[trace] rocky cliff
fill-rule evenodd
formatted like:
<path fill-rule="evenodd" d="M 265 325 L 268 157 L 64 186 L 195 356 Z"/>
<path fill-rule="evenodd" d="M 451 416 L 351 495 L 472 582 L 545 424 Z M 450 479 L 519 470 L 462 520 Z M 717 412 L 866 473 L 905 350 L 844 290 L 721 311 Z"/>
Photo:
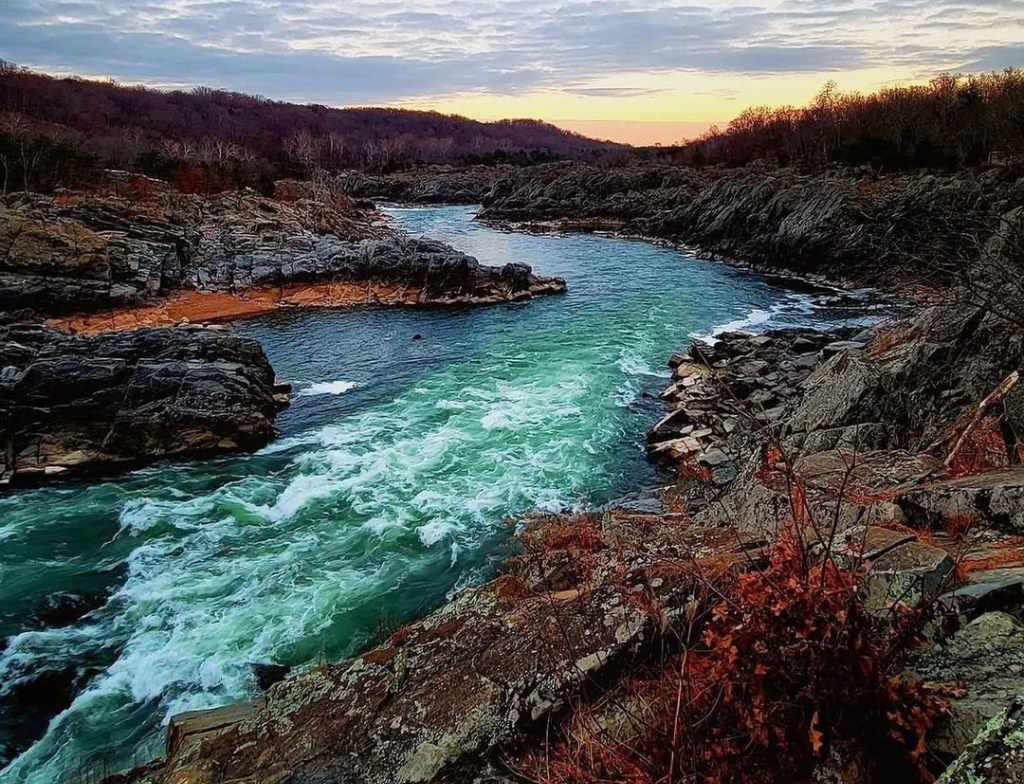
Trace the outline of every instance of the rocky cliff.
<path fill-rule="evenodd" d="M 0 469 L 0 488 L 93 472 L 103 472 L 167 458 L 196 457 L 259 448 L 273 436 L 275 412 L 286 399 L 283 389 L 275 388 L 274 372 L 258 343 L 199 328 L 157 329 L 105 334 L 85 339 L 37 325 L 0 326 L 0 444 L 4 450 Z"/>
<path fill-rule="evenodd" d="M 710 255 L 764 270 L 777 270 L 871 283 L 945 280 L 971 257 L 976 258 L 987 238 L 995 231 L 1001 214 L 1024 202 L 1024 182 L 1012 168 L 880 176 L 843 170 L 811 175 L 787 169 L 696 170 L 662 166 L 605 168 L 575 164 L 561 164 L 516 171 L 498 181 L 484 200 L 480 219 L 497 222 L 551 225 L 572 230 L 594 228 L 675 241 Z"/>
<path fill-rule="evenodd" d="M 356 171 L 349 172 L 339 178 L 338 183 L 344 192 L 356 199 L 372 199 L 401 204 L 479 204 L 487 195 L 497 181 L 515 173 L 517 167 L 507 166 L 481 166 L 466 168 L 458 168 L 447 166 L 431 166 L 385 175 L 374 175 Z"/>

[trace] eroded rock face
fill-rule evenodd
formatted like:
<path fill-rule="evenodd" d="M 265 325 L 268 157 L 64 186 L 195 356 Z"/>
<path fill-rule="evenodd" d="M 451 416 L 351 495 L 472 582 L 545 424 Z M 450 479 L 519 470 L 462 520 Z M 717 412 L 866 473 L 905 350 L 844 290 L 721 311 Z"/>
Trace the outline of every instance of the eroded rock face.
<path fill-rule="evenodd" d="M 3 447 L 2 483 L 19 485 L 56 477 L 146 462 L 159 458 L 194 456 L 259 448 L 272 436 L 276 409 L 273 371 L 259 344 L 197 328 L 156 329 L 104 334 L 93 338 L 75 337 L 37 325 L 0 326 L 0 443 Z"/>
<path fill-rule="evenodd" d="M 467 168 L 455 168 L 448 166 L 432 166 L 385 175 L 374 175 L 356 171 L 348 172 L 338 178 L 339 185 L 351 197 L 365 199 L 378 199 L 391 202 L 419 204 L 449 204 L 468 205 L 481 203 L 493 187 L 496 181 L 513 173 L 516 168 L 509 166 L 483 166 Z"/>
<path fill-rule="evenodd" d="M 784 269 L 851 280 L 878 280 L 926 269 L 934 271 L 938 261 L 959 257 L 963 234 L 986 224 L 994 231 L 997 213 L 1022 201 L 1021 184 L 1003 180 L 997 171 L 867 177 L 848 171 L 806 175 L 787 169 L 770 170 L 757 165 L 735 170 L 698 171 L 656 164 L 613 168 L 576 164 L 554 164 L 515 171 L 497 182 L 483 202 L 482 220 L 522 223 L 547 223 L 572 228 L 619 228 L 628 233 L 678 240 L 707 253 L 762 269 Z"/>
<path fill-rule="evenodd" d="M 280 289 L 299 284 L 335 281 L 404 286 L 416 292 L 417 301 L 432 304 L 500 302 L 565 291 L 565 282 L 556 278 L 537 278 L 526 264 L 490 267 L 442 243 L 404 238 L 383 224 L 378 213 L 360 211 L 355 205 L 332 212 L 313 202 L 286 203 L 250 196 L 221 196 L 209 200 L 167 193 L 159 201 L 140 205 L 118 198 L 85 198 L 59 208 L 40 201 L 0 203 L 0 309 L 34 308 L 49 315 L 139 305 L 177 290 L 243 295 L 252 289 Z"/>

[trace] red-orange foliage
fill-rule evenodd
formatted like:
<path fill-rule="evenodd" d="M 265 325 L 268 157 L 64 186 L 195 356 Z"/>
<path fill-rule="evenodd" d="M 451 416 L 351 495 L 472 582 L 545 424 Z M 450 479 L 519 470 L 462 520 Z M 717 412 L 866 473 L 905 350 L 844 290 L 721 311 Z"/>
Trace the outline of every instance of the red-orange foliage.
<path fill-rule="evenodd" d="M 949 467 L 950 476 L 957 477 L 971 475 L 1005 467 L 1009 464 L 1007 445 L 1001 429 L 999 417 L 989 416 L 982 420 L 967 435 L 959 446 Z"/>
<path fill-rule="evenodd" d="M 680 461 L 678 470 L 680 479 L 684 481 L 693 480 L 703 482 L 711 481 L 713 474 L 712 470 L 709 466 L 699 463 L 693 455 L 689 455 Z"/>
<path fill-rule="evenodd" d="M 173 187 L 180 192 L 205 195 L 233 190 L 233 185 L 229 182 L 222 180 L 207 168 L 189 163 L 184 165 L 173 175 Z"/>
<path fill-rule="evenodd" d="M 409 638 L 411 634 L 411 627 L 407 626 L 402 626 L 390 635 L 389 641 L 394 647 L 399 647 L 405 643 Z"/>
<path fill-rule="evenodd" d="M 602 539 L 594 521 L 588 516 L 583 515 L 569 518 L 556 517 L 543 518 L 543 522 L 538 523 L 522 538 L 528 550 L 546 551 L 561 550 L 568 550 L 586 552 L 596 552 L 604 546 Z"/>
<path fill-rule="evenodd" d="M 799 782 L 811 774 L 815 764 L 834 748 L 851 749 L 894 773 L 901 771 L 905 781 L 932 780 L 925 763 L 925 740 L 936 718 L 947 709 L 939 695 L 900 676 L 903 659 L 916 636 L 866 612 L 854 576 L 830 563 L 805 570 L 799 548 L 789 544 L 778 547 L 766 570 L 742 575 L 722 590 L 701 631 L 680 635 L 687 644 L 656 675 L 631 682 L 605 703 L 616 707 L 599 716 L 590 708 L 577 711 L 562 739 L 552 750 L 528 756 L 524 766 L 528 778 L 546 784 L 705 782 L 710 784 Z"/>

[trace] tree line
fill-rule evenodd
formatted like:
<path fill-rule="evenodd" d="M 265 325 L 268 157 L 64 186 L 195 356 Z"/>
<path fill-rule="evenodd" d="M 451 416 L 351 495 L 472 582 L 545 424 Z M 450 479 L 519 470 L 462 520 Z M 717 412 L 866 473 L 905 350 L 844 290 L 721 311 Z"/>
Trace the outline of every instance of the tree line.
<path fill-rule="evenodd" d="M 1004 71 L 971 75 L 943 74 L 924 85 L 889 87 L 870 94 L 840 91 L 834 82 L 828 82 L 810 105 L 802 108 L 758 106 L 745 110 L 724 129 L 714 128 L 691 143 L 646 152 L 650 156 L 668 158 L 680 164 L 693 166 L 716 165 L 739 166 L 755 161 L 814 168 L 832 164 L 865 165 L 888 170 L 928 167 L 943 168 L 978 165 L 1003 156 L 1024 156 L 1024 71 L 1009 67 Z"/>

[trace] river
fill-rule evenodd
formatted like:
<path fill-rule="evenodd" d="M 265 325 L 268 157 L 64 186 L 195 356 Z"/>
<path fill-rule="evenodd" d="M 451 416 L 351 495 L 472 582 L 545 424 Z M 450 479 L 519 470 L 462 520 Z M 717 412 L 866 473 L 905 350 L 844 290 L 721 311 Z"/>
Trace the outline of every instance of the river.
<path fill-rule="evenodd" d="M 490 573 L 510 545 L 509 517 L 533 509 L 558 510 L 604 501 L 660 480 L 643 456 L 643 435 L 662 410 L 655 394 L 667 384 L 666 358 L 716 328 L 840 322 L 852 315 L 825 296 L 789 289 L 762 277 L 644 242 L 591 236 L 539 236 L 498 231 L 472 222 L 472 208 L 392 210 L 409 233 L 441 239 L 493 265 L 519 260 L 569 281 L 569 295 L 472 310 L 295 310 L 235 324 L 233 332 L 262 342 L 280 378 L 295 383 L 293 403 L 279 418 L 280 438 L 257 454 L 196 463 L 163 464 L 113 479 L 62 485 L 0 497 L 0 641 L 0 732 L 0 782 L 41 784 L 94 778 L 158 756 L 169 715 L 254 696 L 253 662 L 301 666 L 347 656 Z"/>

